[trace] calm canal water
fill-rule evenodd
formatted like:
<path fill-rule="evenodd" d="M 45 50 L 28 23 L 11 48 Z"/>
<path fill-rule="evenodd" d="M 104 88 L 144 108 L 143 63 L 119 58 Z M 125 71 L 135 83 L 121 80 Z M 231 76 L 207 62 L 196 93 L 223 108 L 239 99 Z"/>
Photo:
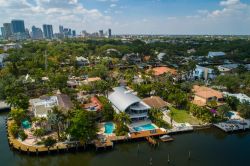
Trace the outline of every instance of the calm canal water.
<path fill-rule="evenodd" d="M 145 141 L 130 143 L 116 144 L 113 150 L 95 152 L 95 150 L 91 150 L 86 152 L 69 153 L 47 156 L 47 155 L 36 157 L 38 156 L 28 156 L 17 152 L 13 152 L 9 149 L 6 136 L 5 125 L 5 118 L 8 113 L 0 113 L 0 166 L 12 166 L 16 165 L 25 166 L 38 166 L 42 165 L 46 166 L 49 165 L 72 166 L 76 165 L 87 166 L 145 166 L 150 165 L 150 158 L 152 158 L 152 165 L 159 166 L 166 166 L 168 165 L 179 166 L 243 166 L 250 165 L 250 132 L 245 133 L 231 134 L 229 135 L 222 132 L 217 129 L 210 129 L 197 132 L 182 134 L 174 136 L 175 141 L 170 143 L 161 143 L 158 148 L 153 148 Z M 188 151 L 191 150 L 191 159 L 188 161 Z M 168 153 L 170 157 L 170 164 L 168 164 Z M 136 151 L 139 143 L 139 153 Z"/>

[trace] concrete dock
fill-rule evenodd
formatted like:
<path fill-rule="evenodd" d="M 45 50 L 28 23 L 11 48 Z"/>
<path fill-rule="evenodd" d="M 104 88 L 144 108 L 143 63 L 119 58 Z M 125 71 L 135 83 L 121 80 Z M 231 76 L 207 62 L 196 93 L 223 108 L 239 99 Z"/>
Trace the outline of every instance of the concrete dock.
<path fill-rule="evenodd" d="M 220 129 L 224 131 L 225 132 L 230 132 L 243 131 L 249 129 L 250 129 L 250 119 L 245 119 L 247 120 L 229 120 L 225 122 L 221 122 L 213 125 Z"/>

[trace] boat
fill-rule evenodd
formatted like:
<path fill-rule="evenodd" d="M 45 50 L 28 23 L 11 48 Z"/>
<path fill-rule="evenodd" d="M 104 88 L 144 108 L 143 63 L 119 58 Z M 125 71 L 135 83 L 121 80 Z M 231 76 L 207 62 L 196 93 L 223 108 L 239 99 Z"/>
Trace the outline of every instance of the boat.
<path fill-rule="evenodd" d="M 160 137 L 160 140 L 163 142 L 169 142 L 174 140 L 171 136 L 167 135 L 164 135 Z"/>

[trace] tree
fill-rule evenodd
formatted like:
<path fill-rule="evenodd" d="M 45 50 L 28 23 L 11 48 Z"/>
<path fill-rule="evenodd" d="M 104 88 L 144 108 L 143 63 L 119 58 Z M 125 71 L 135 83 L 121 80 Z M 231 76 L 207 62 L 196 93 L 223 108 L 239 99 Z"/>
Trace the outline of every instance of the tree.
<path fill-rule="evenodd" d="M 7 103 L 12 107 L 18 108 L 21 109 L 26 109 L 24 110 L 28 109 L 29 105 L 29 98 L 26 94 L 22 93 L 13 93 L 12 95 L 7 97 L 6 100 Z"/>
<path fill-rule="evenodd" d="M 20 127 L 16 124 L 18 123 L 13 123 L 10 125 L 10 129 L 11 135 L 15 138 L 19 137 L 18 136 L 18 134 Z"/>
<path fill-rule="evenodd" d="M 118 114 L 115 114 L 114 118 L 115 122 L 119 123 L 120 124 L 127 124 L 131 123 L 131 120 L 128 114 L 124 112 L 122 112 Z"/>
<path fill-rule="evenodd" d="M 174 125 L 172 125 L 174 114 L 175 114 L 174 111 L 170 110 L 170 113 L 169 113 L 171 120 L 170 118 L 171 123 L 171 127 Z"/>
<path fill-rule="evenodd" d="M 108 68 L 102 64 L 99 64 L 95 66 L 89 73 L 90 76 L 93 77 L 99 77 L 103 79 L 105 79 L 108 75 Z"/>
<path fill-rule="evenodd" d="M 52 112 L 48 114 L 48 122 L 53 126 L 56 128 L 57 136 L 58 136 L 58 140 L 60 140 L 60 126 L 64 124 L 65 119 L 65 115 L 61 112 L 63 111 L 61 110 L 56 106 L 52 108 Z"/>
<path fill-rule="evenodd" d="M 18 134 L 22 141 L 25 141 L 23 140 L 27 139 L 28 135 L 24 132 L 25 131 L 20 129 L 18 133 Z"/>
<path fill-rule="evenodd" d="M 69 128 L 68 131 L 71 136 L 79 140 L 84 144 L 85 144 L 92 140 L 96 137 L 97 128 L 96 124 L 94 120 L 93 114 L 90 113 L 86 111 L 80 110 L 76 110 L 75 113 L 71 119 L 70 123 L 71 123 Z"/>
<path fill-rule="evenodd" d="M 247 119 L 250 118 L 250 103 L 249 102 L 246 102 L 239 104 L 237 108 L 238 112 L 239 112 L 240 116 Z"/>
<path fill-rule="evenodd" d="M 40 129 L 35 129 L 33 133 L 33 134 L 36 138 L 40 138 L 45 135 L 45 130 L 42 128 L 38 128 Z"/>
<path fill-rule="evenodd" d="M 54 140 L 53 137 L 50 136 L 43 141 L 43 142 L 46 147 L 50 147 L 54 145 L 56 142 L 55 138 Z"/>
<path fill-rule="evenodd" d="M 231 108 L 232 109 L 236 111 L 238 106 L 240 103 L 238 99 L 236 97 L 232 96 L 229 96 L 225 97 L 226 104 L 227 103 Z"/>
<path fill-rule="evenodd" d="M 98 98 L 102 104 L 103 105 L 102 110 L 101 112 L 103 121 L 112 121 L 114 118 L 114 114 L 115 112 L 112 106 L 104 96 L 99 96 Z"/>
<path fill-rule="evenodd" d="M 171 102 L 178 108 L 182 107 L 183 108 L 187 106 L 188 100 L 187 95 L 181 91 L 180 90 L 176 90 L 174 93 L 170 93 L 168 97 L 168 100 Z"/>
<path fill-rule="evenodd" d="M 208 102 L 207 105 L 212 108 L 215 109 L 217 106 L 217 101 L 216 100 L 212 100 Z"/>
<path fill-rule="evenodd" d="M 224 118 L 227 113 L 231 111 L 231 107 L 227 104 L 225 104 L 219 107 L 218 108 L 217 110 L 222 119 Z"/>
<path fill-rule="evenodd" d="M 227 91 L 234 92 L 240 87 L 240 82 L 241 82 L 239 78 L 240 77 L 238 77 L 234 75 L 221 75 L 217 77 L 215 81 L 215 84 L 224 86 L 229 90 Z"/>
<path fill-rule="evenodd" d="M 115 113 L 114 120 L 116 123 L 116 127 L 115 132 L 117 136 L 126 135 L 129 130 L 127 126 L 127 124 L 131 123 L 131 119 L 130 119 L 129 115 L 124 112 L 120 112 L 122 113 L 116 114 Z"/>
<path fill-rule="evenodd" d="M 67 86 L 67 81 L 68 79 L 66 75 L 62 73 L 53 73 L 53 75 L 51 74 L 50 78 L 49 76 L 50 81 L 50 85 L 54 86 L 53 87 L 53 88 L 58 89 L 61 91 Z"/>
<path fill-rule="evenodd" d="M 246 67 L 244 65 L 240 64 L 240 66 L 239 64 L 235 71 L 240 74 L 242 74 L 248 71 Z"/>
<path fill-rule="evenodd" d="M 16 124 L 20 126 L 21 125 L 21 121 L 25 118 L 26 114 L 26 112 L 22 109 L 11 109 L 10 115 L 14 120 L 16 123 Z"/>

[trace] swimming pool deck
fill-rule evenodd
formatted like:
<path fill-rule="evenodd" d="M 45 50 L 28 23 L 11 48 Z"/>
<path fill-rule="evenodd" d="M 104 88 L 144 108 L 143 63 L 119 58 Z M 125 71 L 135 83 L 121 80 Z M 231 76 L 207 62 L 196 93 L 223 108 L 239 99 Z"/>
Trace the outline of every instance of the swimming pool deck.
<path fill-rule="evenodd" d="M 49 153 L 53 151 L 55 151 L 59 152 L 61 150 L 67 150 L 67 151 L 71 148 L 77 148 L 82 146 L 78 144 L 66 144 L 62 142 L 58 143 L 53 146 L 49 147 L 43 146 L 37 146 L 25 144 L 23 143 L 19 140 L 13 137 L 10 131 L 10 125 L 15 121 L 11 120 L 8 120 L 6 125 L 7 130 L 8 140 L 9 144 L 12 149 L 15 149 L 21 152 L 25 152 L 29 154 L 30 153 L 34 153 L 39 154 L 37 153 L 42 153 L 46 152 Z"/>

